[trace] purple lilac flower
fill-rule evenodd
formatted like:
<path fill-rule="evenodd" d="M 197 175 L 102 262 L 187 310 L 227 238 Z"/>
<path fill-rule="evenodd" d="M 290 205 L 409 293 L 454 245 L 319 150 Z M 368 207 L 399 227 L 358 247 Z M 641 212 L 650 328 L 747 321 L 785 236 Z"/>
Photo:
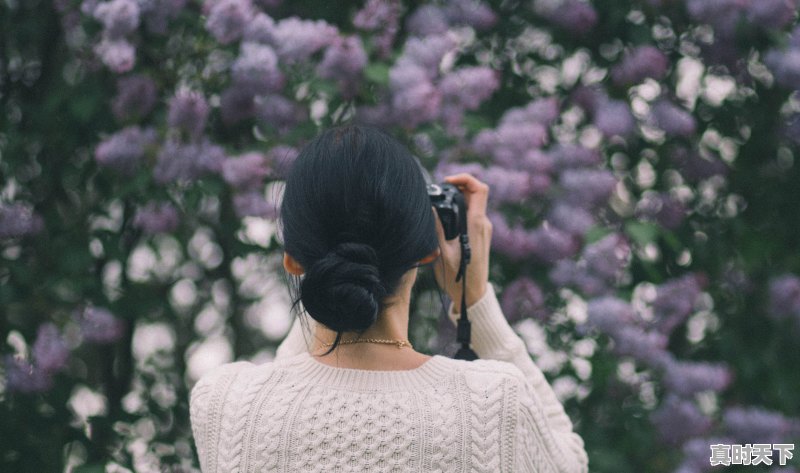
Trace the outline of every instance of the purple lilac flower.
<path fill-rule="evenodd" d="M 249 22 L 245 28 L 243 35 L 243 42 L 252 42 L 264 44 L 274 44 L 273 30 L 275 26 L 275 22 L 274 19 L 265 13 L 259 12 Z"/>
<path fill-rule="evenodd" d="M 795 47 L 784 50 L 772 49 L 766 52 L 763 61 L 773 74 L 777 83 L 785 87 L 793 89 L 800 89 L 800 48 Z"/>
<path fill-rule="evenodd" d="M 49 374 L 58 372 L 66 367 L 69 354 L 69 349 L 65 340 L 56 326 L 52 323 L 47 322 L 39 326 L 37 332 L 37 336 L 32 348 L 32 353 L 35 364 L 38 368 Z"/>
<path fill-rule="evenodd" d="M 596 222 L 592 213 L 581 207 L 575 206 L 558 200 L 547 213 L 547 220 L 556 227 L 573 234 L 581 236 L 585 235 L 588 230 L 594 226 Z"/>
<path fill-rule="evenodd" d="M 373 36 L 373 43 L 379 57 L 384 58 L 388 57 L 391 52 L 393 43 L 399 29 L 399 20 L 402 7 L 401 3 L 397 0 L 367 0 L 365 6 L 357 12 L 353 20 L 353 25 L 357 28 L 366 31 L 381 31 Z"/>
<path fill-rule="evenodd" d="M 746 14 L 749 21 L 762 27 L 774 29 L 781 29 L 794 20 L 798 5 L 798 0 L 758 0 L 756 1 L 750 1 L 747 6 Z"/>
<path fill-rule="evenodd" d="M 186 0 L 138 0 L 141 12 L 141 16 L 145 19 L 145 23 L 148 30 L 153 33 L 163 35 L 167 33 L 167 23 L 169 19 L 175 18 L 178 14 L 186 5 Z"/>
<path fill-rule="evenodd" d="M 694 311 L 695 304 L 702 291 L 703 278 L 696 274 L 690 273 L 679 277 L 671 279 L 661 284 L 656 287 L 656 296 L 652 304 L 654 315 L 653 326 L 661 333 L 669 335 L 673 329 L 685 321 Z"/>
<path fill-rule="evenodd" d="M 134 0 L 111 0 L 111 1 L 100 3 L 94 9 L 93 14 L 104 26 L 104 34 L 111 39 L 119 39 L 139 28 L 140 10 L 138 3 Z"/>
<path fill-rule="evenodd" d="M 684 178 L 693 184 L 716 175 L 725 175 L 728 171 L 728 166 L 717 157 L 706 157 L 693 150 L 690 150 L 684 147 L 679 147 L 672 150 L 668 155 L 671 160 Z"/>
<path fill-rule="evenodd" d="M 785 273 L 780 275 L 772 277 L 769 281 L 768 293 L 769 315 L 774 318 L 779 319 L 790 317 L 796 317 L 800 322 L 800 278 L 793 274 Z"/>
<path fill-rule="evenodd" d="M 265 156 L 260 153 L 254 152 L 250 152 L 236 157 L 228 157 L 222 164 L 222 175 L 224 180 L 231 186 L 238 189 L 251 189 L 260 187 L 263 183 L 263 178 L 271 172 Z"/>
<path fill-rule="evenodd" d="M 434 79 L 439 73 L 440 65 L 445 55 L 450 52 L 455 50 L 457 46 L 456 42 L 450 35 L 433 35 L 420 38 L 413 37 L 407 40 L 404 46 L 400 60 L 409 61 L 420 66 L 425 71 L 429 78 Z"/>
<path fill-rule="evenodd" d="M 586 262 L 587 270 L 596 275 L 610 282 L 614 282 L 620 277 L 622 272 L 630 260 L 631 254 L 630 246 L 627 239 L 623 234 L 615 233 L 611 233 L 601 239 L 586 246 L 583 251 L 582 255 L 582 259 Z"/>
<path fill-rule="evenodd" d="M 270 167 L 273 171 L 274 176 L 279 179 L 285 179 L 294 161 L 300 153 L 296 148 L 284 145 L 279 145 L 272 148 L 267 152 L 266 157 Z"/>
<path fill-rule="evenodd" d="M 518 225 L 509 225 L 504 216 L 496 211 L 488 210 L 487 215 L 493 225 L 492 247 L 512 258 L 522 259 L 530 256 L 534 246 L 533 236 L 530 232 Z"/>
<path fill-rule="evenodd" d="M 545 18 L 557 26 L 561 28 L 577 35 L 583 35 L 591 31 L 598 21 L 598 16 L 596 10 L 589 4 L 580 0 L 564 0 L 554 7 L 548 9 L 542 13 Z"/>
<path fill-rule="evenodd" d="M 665 76 L 669 63 L 667 57 L 656 47 L 647 45 L 638 47 L 625 54 L 621 62 L 612 68 L 610 75 L 613 82 L 617 85 L 627 85 L 640 83 L 647 78 L 652 78 L 658 80 Z"/>
<path fill-rule="evenodd" d="M 155 82 L 148 76 L 141 74 L 136 74 L 121 78 L 117 82 L 117 93 L 112 102 L 112 111 L 117 119 L 122 122 L 132 119 L 140 119 L 147 115 L 153 108 L 157 101 L 157 88 Z"/>
<path fill-rule="evenodd" d="M 623 326 L 613 333 L 614 347 L 613 349 L 614 353 L 620 356 L 629 356 L 638 361 L 652 367 L 662 367 L 668 363 L 669 355 L 666 350 L 668 339 L 665 335 L 657 332 L 644 330 L 636 326 Z"/>
<path fill-rule="evenodd" d="M 669 229 L 677 229 L 685 219 L 687 210 L 681 202 L 668 193 L 662 193 L 650 192 L 645 194 L 641 200 L 636 204 L 635 214 L 638 218 L 656 221 L 660 225 Z"/>
<path fill-rule="evenodd" d="M 570 95 L 570 102 L 575 104 L 589 114 L 593 114 L 597 106 L 601 101 L 608 100 L 608 96 L 604 90 L 598 85 L 596 84 L 591 86 L 583 86 L 583 85 L 576 87 Z"/>
<path fill-rule="evenodd" d="M 563 259 L 558 261 L 550 270 L 548 274 L 549 279 L 556 285 L 560 287 L 574 287 L 578 289 L 585 295 L 591 297 L 597 297 L 609 293 L 610 289 L 607 283 L 600 278 L 587 272 L 585 265 L 569 259 Z"/>
<path fill-rule="evenodd" d="M 156 132 L 150 128 L 143 129 L 137 126 L 130 126 L 121 130 L 102 141 L 95 149 L 95 160 L 102 166 L 111 168 L 120 173 L 127 174 L 134 172 L 143 158 L 148 147 L 156 141 Z"/>
<path fill-rule="evenodd" d="M 703 473 L 712 470 L 710 463 L 710 446 L 722 444 L 729 445 L 736 443 L 733 439 L 725 437 L 703 437 L 699 438 L 693 438 L 689 439 L 683 444 L 682 451 L 684 458 L 675 473 Z M 772 469 L 770 473 L 775 473 Z"/>
<path fill-rule="evenodd" d="M 253 92 L 236 86 L 231 86 L 224 90 L 220 96 L 220 105 L 222 120 L 228 126 L 232 125 L 242 120 L 253 117 L 255 112 L 255 104 Z"/>
<path fill-rule="evenodd" d="M 565 201 L 577 206 L 589 208 L 599 205 L 607 201 L 617 183 L 617 179 L 610 171 L 602 169 L 566 169 L 560 176 L 559 182 L 563 189 Z"/>
<path fill-rule="evenodd" d="M 342 37 L 338 37 L 327 47 L 322 60 L 317 68 L 318 74 L 322 77 L 337 80 L 341 91 L 345 97 L 352 97 L 356 92 L 358 81 L 367 63 L 368 59 L 361 40 L 357 35 Z"/>
<path fill-rule="evenodd" d="M 206 23 L 206 27 L 219 42 L 223 44 L 227 44 L 237 40 L 243 35 L 245 29 L 255 14 L 255 10 L 250 0 L 218 0 L 213 3 L 210 9 Z"/>
<path fill-rule="evenodd" d="M 170 233 L 176 230 L 180 222 L 180 217 L 178 211 L 175 206 L 168 202 L 157 202 L 153 201 L 138 209 L 133 220 L 133 226 L 140 229 L 146 234 Z"/>
<path fill-rule="evenodd" d="M 687 9 L 691 18 L 696 21 L 708 23 L 715 28 L 715 36 L 726 39 L 732 38 L 735 32 L 736 25 L 743 12 L 744 8 L 751 2 L 748 0 L 686 0 Z"/>
<path fill-rule="evenodd" d="M 449 27 L 448 19 L 443 8 L 433 5 L 421 5 L 406 19 L 406 28 L 411 35 L 422 37 L 433 35 L 439 35 L 445 33 Z"/>
<path fill-rule="evenodd" d="M 630 303 L 612 295 L 605 295 L 588 300 L 587 306 L 588 324 L 606 334 L 614 334 L 623 327 L 634 323 L 637 319 L 635 312 Z"/>
<path fill-rule="evenodd" d="M 545 263 L 552 263 L 563 258 L 575 255 L 578 251 L 580 247 L 579 240 L 573 235 L 548 224 L 543 225 L 530 232 L 530 237 L 533 243 L 531 250 L 532 254 Z"/>
<path fill-rule="evenodd" d="M 472 0 L 449 0 L 444 6 L 444 13 L 450 24 L 457 25 L 468 25 L 480 31 L 490 28 L 496 24 L 498 18 L 492 9 L 482 1 Z"/>
<path fill-rule="evenodd" d="M 276 94 L 263 95 L 255 98 L 255 115 L 260 121 L 273 127 L 281 133 L 286 133 L 294 126 L 308 118 L 308 111 L 303 105 Z"/>
<path fill-rule="evenodd" d="M 191 137 L 196 138 L 202 133 L 205 127 L 210 110 L 205 98 L 201 92 L 184 89 L 180 89 L 171 99 L 169 105 L 168 122 L 169 126 L 187 132 Z"/>
<path fill-rule="evenodd" d="M 590 149 L 572 144 L 560 144 L 550 148 L 549 153 L 552 158 L 554 169 L 559 172 L 566 169 L 597 165 L 601 163 L 603 159 L 599 152 L 594 149 Z"/>
<path fill-rule="evenodd" d="M 112 40 L 104 37 L 95 47 L 94 51 L 105 65 L 115 73 L 122 73 L 127 72 L 132 69 L 135 63 L 135 49 L 133 45 L 124 39 Z"/>
<path fill-rule="evenodd" d="M 235 86 L 246 89 L 253 94 L 264 94 L 281 90 L 284 84 L 284 77 L 278 66 L 278 57 L 271 46 L 255 43 L 242 43 L 239 56 L 232 66 L 232 76 Z"/>
<path fill-rule="evenodd" d="M 51 375 L 43 369 L 33 365 L 23 358 L 8 354 L 4 358 L 6 385 L 7 391 L 23 393 L 36 393 L 46 391 L 53 387 L 53 380 Z"/>
<path fill-rule="evenodd" d="M 4 204 L 0 203 L 0 239 L 15 238 L 31 235 L 38 233 L 44 228 L 44 222 L 42 218 L 34 212 L 31 205 L 22 203 L 14 203 Z"/>
<path fill-rule="evenodd" d="M 262 192 L 255 190 L 249 190 L 234 195 L 233 202 L 235 213 L 241 218 L 248 216 L 260 217 L 275 220 L 279 212 L 278 206 L 266 200 Z"/>
<path fill-rule="evenodd" d="M 322 48 L 331 44 L 338 35 L 337 28 L 321 20 L 314 21 L 310 20 L 302 20 L 295 16 L 280 20 L 273 29 L 274 45 L 279 57 L 288 63 L 303 61 Z"/>
<path fill-rule="evenodd" d="M 634 117 L 627 102 L 619 100 L 604 100 L 599 103 L 594 112 L 593 123 L 606 137 L 616 136 L 627 137 L 635 130 L 636 124 Z"/>
<path fill-rule="evenodd" d="M 800 421 L 786 417 L 778 412 L 757 407 L 750 407 L 732 406 L 726 408 L 723 413 L 723 423 L 728 433 L 737 441 L 743 443 L 785 443 L 793 436 L 800 432 Z"/>
<path fill-rule="evenodd" d="M 560 114 L 559 101 L 554 97 L 533 100 L 523 107 L 514 107 L 507 110 L 501 118 L 500 125 L 513 124 L 523 124 L 533 122 L 548 126 L 552 125 Z"/>
<path fill-rule="evenodd" d="M 112 314 L 108 309 L 100 307 L 87 307 L 80 315 L 78 320 L 82 337 L 85 341 L 101 344 L 113 343 L 120 339 L 126 330 L 125 322 Z"/>
<path fill-rule="evenodd" d="M 524 171 L 513 170 L 497 166 L 491 165 L 478 173 L 479 178 L 491 188 L 490 198 L 496 203 L 505 202 L 511 202 L 518 203 L 526 199 L 532 195 L 533 191 L 530 174 Z"/>
<path fill-rule="evenodd" d="M 504 290 L 500 300 L 504 312 L 511 323 L 530 317 L 536 318 L 541 321 L 545 321 L 548 317 L 549 313 L 546 309 L 545 304 L 544 295 L 540 287 L 530 277 L 522 276 L 511 282 Z"/>
<path fill-rule="evenodd" d="M 694 362 L 686 362 L 671 360 L 664 365 L 665 370 L 663 380 L 668 390 L 680 396 L 688 397 L 698 392 L 709 390 L 721 391 L 728 387 L 732 381 L 734 375 L 731 369 L 724 363 Z"/>
<path fill-rule="evenodd" d="M 495 71 L 487 67 L 477 66 L 457 69 L 443 77 L 439 84 L 444 101 L 448 103 L 453 103 L 467 110 L 473 110 L 477 108 L 496 91 L 499 86 L 499 78 Z"/>
<path fill-rule="evenodd" d="M 514 123 L 502 124 L 494 130 L 483 130 L 477 134 L 472 143 L 473 148 L 477 153 L 491 155 L 498 164 L 509 167 L 518 167 L 521 161 L 531 150 L 539 148 L 548 141 L 548 134 L 545 126 L 535 122 L 523 123 Z"/>
<path fill-rule="evenodd" d="M 427 122 L 435 119 L 439 116 L 441 108 L 441 94 L 431 82 L 419 82 L 403 89 L 395 90 L 392 99 L 392 110 L 397 121 L 410 128 L 414 128 L 421 123 Z"/>
<path fill-rule="evenodd" d="M 668 395 L 657 409 L 651 413 L 650 419 L 662 440 L 673 445 L 679 445 L 689 438 L 706 434 L 712 426 L 711 420 L 698 409 L 694 402 L 672 395 Z"/>
<path fill-rule="evenodd" d="M 209 142 L 207 138 L 198 141 L 187 144 L 171 139 L 164 143 L 158 155 L 156 164 L 153 171 L 155 181 L 161 184 L 177 181 L 191 181 L 211 172 L 215 173 L 219 171 L 226 155 L 222 148 Z"/>
<path fill-rule="evenodd" d="M 664 131 L 669 136 L 690 136 L 696 132 L 696 123 L 694 118 L 688 111 L 666 99 L 661 99 L 651 106 L 651 119 L 656 126 Z"/>

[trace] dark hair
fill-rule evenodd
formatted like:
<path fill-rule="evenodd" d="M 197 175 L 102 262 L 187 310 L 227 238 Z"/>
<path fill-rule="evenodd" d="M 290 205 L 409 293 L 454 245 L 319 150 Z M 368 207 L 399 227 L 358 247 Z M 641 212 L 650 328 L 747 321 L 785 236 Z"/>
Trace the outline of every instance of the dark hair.
<path fill-rule="evenodd" d="M 337 347 L 344 332 L 364 332 L 375 323 L 380 312 L 391 304 L 385 300 L 394 294 L 404 274 L 418 265 L 418 261 L 433 252 L 439 246 L 432 206 L 426 190 L 426 182 L 415 160 L 407 148 L 385 132 L 368 126 L 348 125 L 328 129 L 316 137 L 300 152 L 286 178 L 280 212 L 280 224 L 285 251 L 303 266 L 305 272 L 299 286 L 300 297 L 293 296 L 292 309 L 302 300 L 303 306 L 313 319 L 338 333 L 327 355 Z"/>

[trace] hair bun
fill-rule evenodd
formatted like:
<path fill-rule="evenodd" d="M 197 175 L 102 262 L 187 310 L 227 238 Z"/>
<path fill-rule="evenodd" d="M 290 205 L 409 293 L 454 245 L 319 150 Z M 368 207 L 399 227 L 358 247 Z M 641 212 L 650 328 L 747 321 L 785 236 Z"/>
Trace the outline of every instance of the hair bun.
<path fill-rule="evenodd" d="M 369 328 L 377 319 L 382 300 L 387 294 L 380 277 L 377 254 L 373 247 L 365 243 L 345 242 L 337 245 L 322 258 L 313 263 L 307 271 L 301 283 L 302 302 L 305 308 L 314 319 L 335 331 L 360 331 Z"/>

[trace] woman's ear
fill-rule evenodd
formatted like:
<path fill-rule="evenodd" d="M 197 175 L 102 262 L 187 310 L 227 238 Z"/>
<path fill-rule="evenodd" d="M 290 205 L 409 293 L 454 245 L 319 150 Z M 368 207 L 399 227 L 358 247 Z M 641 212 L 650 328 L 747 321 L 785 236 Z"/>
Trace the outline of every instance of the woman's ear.
<path fill-rule="evenodd" d="M 283 263 L 285 270 L 291 274 L 299 276 L 304 273 L 304 270 L 300 264 L 292 257 L 288 253 L 284 252 L 284 256 Z"/>

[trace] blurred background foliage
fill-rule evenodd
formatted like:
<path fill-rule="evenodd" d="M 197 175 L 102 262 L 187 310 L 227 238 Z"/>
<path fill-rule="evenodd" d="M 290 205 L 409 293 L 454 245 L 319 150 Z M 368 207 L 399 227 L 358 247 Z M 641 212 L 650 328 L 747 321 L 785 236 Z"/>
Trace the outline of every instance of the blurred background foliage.
<path fill-rule="evenodd" d="M 198 471 L 188 420 L 188 392 L 195 380 L 210 368 L 237 358 L 268 362 L 291 323 L 276 222 L 281 180 L 297 149 L 323 127 L 354 121 L 384 126 L 407 143 L 438 178 L 457 172 L 470 172 L 491 185 L 490 214 L 494 227 L 491 281 L 500 291 L 504 310 L 554 387 L 586 443 L 592 472 L 709 471 L 710 443 L 796 443 L 800 435 L 800 215 L 796 155 L 799 139 L 800 37 L 796 0 L 581 0 L 406 2 L 345 2 L 253 0 L 6 0 L 0 7 L 0 337 L 4 356 L 0 376 L 0 471 Z M 422 273 L 413 305 L 411 342 L 425 352 L 453 355 L 455 338 L 430 274 Z"/>

